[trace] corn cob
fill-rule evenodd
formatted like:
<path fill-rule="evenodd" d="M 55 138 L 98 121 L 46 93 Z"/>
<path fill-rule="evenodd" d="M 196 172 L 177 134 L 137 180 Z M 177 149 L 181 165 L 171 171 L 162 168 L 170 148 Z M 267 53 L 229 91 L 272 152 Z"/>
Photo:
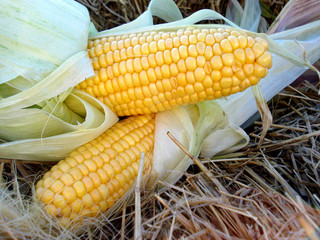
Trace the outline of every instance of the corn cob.
<path fill-rule="evenodd" d="M 108 209 L 124 195 L 133 185 L 137 176 L 139 167 L 140 156 L 142 152 L 146 153 L 145 157 L 144 172 L 146 173 L 150 170 L 152 157 L 154 133 L 154 115 L 142 115 L 128 118 L 117 123 L 103 134 L 90 142 L 80 147 L 70 154 L 71 155 L 51 168 L 36 185 L 36 196 L 40 201 L 44 203 L 47 210 L 50 214 L 56 217 L 65 225 L 74 220 L 78 220 L 85 216 L 92 217 L 96 216 L 104 212 Z"/>
<path fill-rule="evenodd" d="M 242 31 L 229 28 L 207 29 L 196 29 L 188 28 L 170 32 L 149 32 L 126 35 L 113 36 L 96 40 L 90 41 L 88 45 L 89 55 L 92 59 L 95 72 L 95 77 L 85 80 L 76 87 L 99 99 L 119 116 L 156 113 L 180 105 L 185 105 L 207 100 L 218 98 L 242 91 L 249 87 L 258 83 L 261 78 L 265 77 L 272 63 L 272 56 L 267 50 L 269 42 L 259 37 L 253 38 Z"/>

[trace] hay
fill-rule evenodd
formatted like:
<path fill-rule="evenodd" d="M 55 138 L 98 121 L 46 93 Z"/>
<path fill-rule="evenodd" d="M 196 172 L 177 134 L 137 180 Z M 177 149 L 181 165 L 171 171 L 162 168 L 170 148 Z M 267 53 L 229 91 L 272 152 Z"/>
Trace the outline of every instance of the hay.
<path fill-rule="evenodd" d="M 147 8 L 149 0 L 138 0 L 134 1 L 128 0 L 76 0 L 88 8 L 92 20 L 96 27 L 99 31 L 112 28 L 131 21 L 135 19 L 144 12 Z M 225 16 L 226 9 L 228 4 L 228 0 L 175 0 L 175 2 L 181 11 L 184 18 L 201 9 L 211 9 L 216 11 Z M 284 6 L 289 0 L 276 1 L 272 0 L 261 0 L 260 2 L 262 6 L 262 15 L 265 17 L 269 24 L 271 24 L 275 18 L 280 12 Z M 163 21 L 156 19 L 155 23 L 159 23 Z M 244 0 L 237 0 L 243 5 Z"/>

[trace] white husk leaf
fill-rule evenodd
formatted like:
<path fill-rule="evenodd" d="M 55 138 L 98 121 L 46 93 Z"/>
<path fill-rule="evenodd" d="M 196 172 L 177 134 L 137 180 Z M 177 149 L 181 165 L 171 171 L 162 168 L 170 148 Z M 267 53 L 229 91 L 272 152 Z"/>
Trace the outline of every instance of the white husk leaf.
<path fill-rule="evenodd" d="M 320 13 L 319 15 L 320 9 L 319 0 L 307 0 L 309 1 L 301 0 L 291 0 L 287 2 L 287 3 L 281 11 L 268 30 L 268 33 L 280 32 L 286 29 L 295 28 L 293 27 L 301 26 L 305 24 L 313 21 L 320 20 Z"/>
<path fill-rule="evenodd" d="M 241 19 L 243 15 L 244 10 L 243 9 L 239 2 L 236 0 L 230 0 L 228 3 L 228 5 L 226 11 L 226 18 L 227 18 L 238 25 L 240 25 Z"/>
<path fill-rule="evenodd" d="M 155 141 L 152 173 L 148 184 L 150 188 L 159 180 L 173 184 L 180 178 L 192 162 L 190 158 L 171 140 L 167 134 L 169 132 L 184 146 L 186 150 L 196 157 L 198 157 L 201 151 L 203 157 L 211 157 L 216 154 L 238 150 L 247 144 L 249 139 L 246 133 L 240 128 L 230 123 L 219 104 L 215 101 L 207 101 L 202 103 L 181 107 L 158 113 L 156 117 Z M 216 139 L 223 136 L 223 138 Z"/>
<path fill-rule="evenodd" d="M 41 81 L 35 84 L 31 87 L 19 93 L 1 100 L 0 101 L 0 113 L 10 112 L 25 108 L 49 99 L 63 93 L 65 91 L 74 86 L 80 82 L 87 77 L 93 75 L 91 62 L 88 56 L 86 51 L 81 51 L 71 57 L 64 62 L 57 68 Z"/>
<path fill-rule="evenodd" d="M 261 16 L 261 12 L 259 2 L 259 0 L 246 0 L 245 3 L 244 9 L 243 16 L 239 25 L 242 28 L 253 32 L 257 32 L 258 30 L 259 25 Z"/>
<path fill-rule="evenodd" d="M 265 22 L 264 20 L 261 16 L 261 11 L 259 3 L 259 0 L 246 0 L 244 4 L 244 10 L 241 6 L 238 1 L 234 0 L 230 0 L 227 9 L 226 14 L 226 18 L 230 19 L 233 22 L 238 25 L 243 29 L 245 29 L 254 32 L 258 32 L 258 30 L 263 29 L 264 29 Z"/>
<path fill-rule="evenodd" d="M 90 21 L 87 9 L 81 5 L 69 0 L 50 0 L 46 1 L 38 0 L 31 1 L 11 0 L 10 1 L 2 0 L 0 2 L 1 7 L 0 14 L 1 21 L 0 26 L 0 59 L 1 65 L 8 67 L 12 71 L 28 79 L 40 81 L 67 59 L 82 50 L 86 49 Z"/>

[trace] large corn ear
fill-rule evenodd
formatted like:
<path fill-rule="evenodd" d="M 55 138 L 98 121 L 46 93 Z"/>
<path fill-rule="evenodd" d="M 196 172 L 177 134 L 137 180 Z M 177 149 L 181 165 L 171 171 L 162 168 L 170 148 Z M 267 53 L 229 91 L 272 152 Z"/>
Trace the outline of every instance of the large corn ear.
<path fill-rule="evenodd" d="M 265 77 L 272 64 L 272 58 L 268 50 L 268 42 L 260 37 L 251 37 L 246 32 L 229 28 L 183 28 L 173 31 L 155 31 L 107 37 L 90 41 L 88 47 L 89 56 L 92 58 L 96 76 L 80 83 L 77 87 L 102 101 L 119 116 L 143 114 L 148 114 L 170 109 L 179 105 L 185 105 L 218 98 L 239 92 L 258 83 L 260 79 Z"/>

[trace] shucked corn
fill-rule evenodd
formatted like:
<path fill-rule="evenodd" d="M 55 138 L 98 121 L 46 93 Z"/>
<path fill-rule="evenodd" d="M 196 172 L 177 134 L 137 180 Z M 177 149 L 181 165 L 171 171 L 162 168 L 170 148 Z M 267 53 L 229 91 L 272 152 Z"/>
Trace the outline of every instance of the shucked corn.
<path fill-rule="evenodd" d="M 141 152 L 146 152 L 145 158 L 144 173 L 150 171 L 152 155 L 154 134 L 154 115 L 143 115 L 128 118 L 116 124 L 99 137 L 82 146 L 70 154 L 66 159 L 61 161 L 48 172 L 44 176 L 36 185 L 36 197 L 45 204 L 47 210 L 50 214 L 59 218 L 63 224 L 67 224 L 71 221 L 86 216 L 96 216 L 104 212 L 108 209 L 124 195 L 133 185 L 138 173 Z"/>
<path fill-rule="evenodd" d="M 230 28 L 208 29 L 194 29 L 188 28 L 170 32 L 148 32 L 104 38 L 89 42 L 88 48 L 89 56 L 92 58 L 96 76 L 80 83 L 77 88 L 83 90 L 102 101 L 119 116 L 156 113 L 180 105 L 185 105 L 230 95 L 244 90 L 249 87 L 258 83 L 261 78 L 265 77 L 272 63 L 271 54 L 267 51 L 268 45 L 267 41 L 259 37 L 254 38 L 241 31 Z"/>
<path fill-rule="evenodd" d="M 89 42 L 89 56 L 92 58 L 96 76 L 82 82 L 76 87 L 83 90 L 102 101 L 119 116 L 129 115 L 148 114 L 169 109 L 176 106 L 189 104 L 221 97 L 236 93 L 258 83 L 261 78 L 265 77 L 272 63 L 271 54 L 267 51 L 268 42 L 261 38 L 254 38 L 243 32 L 229 28 L 220 29 L 183 29 L 172 32 L 149 32 L 104 38 Z M 131 188 L 137 176 L 141 152 L 146 152 L 145 169 L 149 170 L 151 165 L 154 133 L 154 115 L 143 115 L 128 118 L 116 124 L 102 135 L 79 148 L 51 169 L 36 185 L 36 197 L 44 203 L 48 212 L 60 219 L 63 224 L 67 224 L 72 220 L 86 216 L 96 216 L 106 211 Z"/>

